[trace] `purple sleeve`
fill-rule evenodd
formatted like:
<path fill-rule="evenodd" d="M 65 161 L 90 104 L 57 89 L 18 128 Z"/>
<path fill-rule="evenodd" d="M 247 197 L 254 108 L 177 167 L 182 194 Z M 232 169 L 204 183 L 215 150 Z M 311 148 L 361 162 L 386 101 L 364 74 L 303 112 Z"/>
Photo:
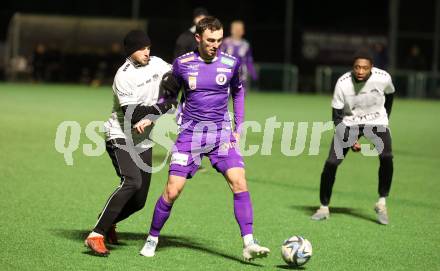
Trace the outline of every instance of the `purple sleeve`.
<path fill-rule="evenodd" d="M 235 132 L 241 133 L 241 125 L 244 120 L 244 108 L 245 90 L 242 83 L 240 79 L 240 67 L 241 63 L 237 58 L 237 62 L 233 72 L 233 77 L 232 77 L 230 86 L 231 88 L 231 94 L 233 102 L 234 116 Z"/>
<path fill-rule="evenodd" d="M 249 45 L 249 47 L 246 54 L 245 58 L 247 69 L 250 75 L 254 81 L 258 79 L 254 66 L 254 64 L 251 47 Z"/>
<path fill-rule="evenodd" d="M 179 71 L 180 73 L 179 68 L 179 63 L 178 59 L 175 59 L 172 66 L 172 74 L 180 83 L 181 81 L 181 77 Z"/>

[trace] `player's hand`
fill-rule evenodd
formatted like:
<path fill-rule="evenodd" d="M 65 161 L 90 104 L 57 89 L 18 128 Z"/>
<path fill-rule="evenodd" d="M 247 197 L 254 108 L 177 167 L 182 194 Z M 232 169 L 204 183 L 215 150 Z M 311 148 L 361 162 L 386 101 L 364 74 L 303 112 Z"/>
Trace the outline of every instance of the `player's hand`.
<path fill-rule="evenodd" d="M 240 139 L 240 134 L 236 132 L 234 132 L 233 135 L 237 142 L 238 143 Z"/>
<path fill-rule="evenodd" d="M 134 128 L 138 134 L 140 134 L 144 133 L 146 127 L 150 126 L 153 122 L 151 120 L 147 119 L 144 119 L 135 124 Z"/>
<path fill-rule="evenodd" d="M 361 146 L 358 141 L 356 141 L 351 148 L 353 152 L 357 152 L 361 151 Z"/>

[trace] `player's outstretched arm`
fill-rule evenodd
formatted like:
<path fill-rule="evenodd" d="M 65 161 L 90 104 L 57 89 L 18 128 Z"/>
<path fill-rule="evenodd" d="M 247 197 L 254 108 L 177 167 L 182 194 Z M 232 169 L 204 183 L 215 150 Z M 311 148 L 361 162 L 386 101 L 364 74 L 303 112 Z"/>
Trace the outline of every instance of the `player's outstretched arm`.
<path fill-rule="evenodd" d="M 176 108 L 177 104 L 177 98 L 180 88 L 180 84 L 172 74 L 171 72 L 166 72 L 163 77 L 160 86 L 158 103 L 154 105 L 150 106 L 136 105 L 127 105 L 122 107 L 125 116 L 128 112 L 132 112 L 131 117 L 131 122 L 133 125 L 137 123 L 147 116 L 151 117 L 152 122 L 162 115 Z"/>
<path fill-rule="evenodd" d="M 127 118 L 127 112 L 132 114 L 130 120 L 133 125 L 137 123 L 147 116 L 151 116 L 152 121 L 156 120 L 157 118 L 171 110 L 176 108 L 177 104 L 177 101 L 168 100 L 161 103 L 150 106 L 144 106 L 139 104 L 137 105 L 130 105 L 122 106 L 122 109 Z"/>

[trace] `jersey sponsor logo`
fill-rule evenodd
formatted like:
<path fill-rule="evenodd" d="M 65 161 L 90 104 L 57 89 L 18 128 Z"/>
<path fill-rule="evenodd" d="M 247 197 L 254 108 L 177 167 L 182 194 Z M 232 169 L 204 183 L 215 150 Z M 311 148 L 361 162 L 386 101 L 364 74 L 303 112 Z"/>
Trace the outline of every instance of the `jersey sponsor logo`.
<path fill-rule="evenodd" d="M 217 72 L 222 72 L 231 73 L 232 71 L 232 69 L 226 68 L 217 68 Z"/>
<path fill-rule="evenodd" d="M 191 90 L 195 90 L 197 86 L 197 77 L 193 76 L 189 76 L 188 79 L 188 83 L 189 87 Z"/>
<path fill-rule="evenodd" d="M 184 58 L 180 60 L 180 63 L 184 63 L 194 60 L 195 57 L 193 56 L 189 56 L 191 57 Z"/>
<path fill-rule="evenodd" d="M 359 123 L 367 121 L 371 121 L 377 119 L 381 116 L 380 112 L 371 112 L 373 113 L 369 113 L 356 116 L 347 116 L 344 120 L 350 123 Z"/>
<path fill-rule="evenodd" d="M 234 60 L 226 57 L 222 57 L 221 59 L 221 63 L 225 64 L 232 67 L 234 64 Z"/>
<path fill-rule="evenodd" d="M 226 75 L 224 74 L 217 74 L 216 78 L 215 79 L 217 84 L 220 85 L 224 85 L 226 83 L 227 79 Z"/>
<path fill-rule="evenodd" d="M 115 87 L 116 91 L 118 95 L 118 96 L 123 97 L 127 96 L 131 96 L 134 94 L 131 92 L 125 92 L 121 91 Z"/>
<path fill-rule="evenodd" d="M 185 154 L 176 152 L 172 154 L 171 160 L 170 164 L 175 164 L 183 166 L 187 166 L 188 164 L 188 158 L 189 158 L 188 154 Z"/>

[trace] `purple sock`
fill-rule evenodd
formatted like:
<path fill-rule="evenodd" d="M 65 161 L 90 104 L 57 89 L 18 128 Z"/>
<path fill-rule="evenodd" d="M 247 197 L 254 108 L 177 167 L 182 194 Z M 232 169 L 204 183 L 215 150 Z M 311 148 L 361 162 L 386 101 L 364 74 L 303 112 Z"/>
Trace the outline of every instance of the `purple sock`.
<path fill-rule="evenodd" d="M 253 234 L 253 212 L 252 205 L 249 192 L 248 191 L 242 192 L 234 194 L 234 209 L 235 217 L 239 225 L 242 237 L 248 234 Z"/>
<path fill-rule="evenodd" d="M 172 207 L 172 204 L 166 202 L 163 198 L 163 196 L 160 196 L 156 203 L 152 221 L 149 234 L 152 236 L 157 237 L 159 236 L 160 232 L 170 215 Z"/>

